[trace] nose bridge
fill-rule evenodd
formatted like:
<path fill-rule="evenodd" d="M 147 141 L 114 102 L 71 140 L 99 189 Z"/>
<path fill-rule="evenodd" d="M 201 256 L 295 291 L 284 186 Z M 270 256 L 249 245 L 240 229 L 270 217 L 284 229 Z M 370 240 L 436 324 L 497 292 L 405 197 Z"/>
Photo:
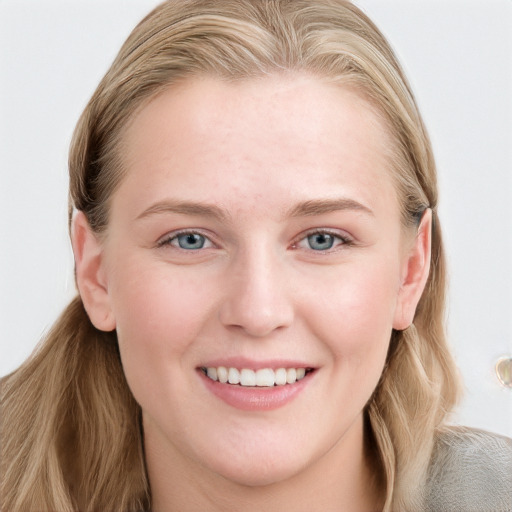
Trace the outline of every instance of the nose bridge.
<path fill-rule="evenodd" d="M 220 313 L 221 320 L 224 325 L 242 329 L 251 336 L 260 337 L 267 335 L 276 329 L 290 325 L 293 318 L 293 306 L 286 282 L 284 259 L 268 244 L 254 243 L 240 250 L 232 262 L 227 285 L 227 293 L 222 305 Z"/>

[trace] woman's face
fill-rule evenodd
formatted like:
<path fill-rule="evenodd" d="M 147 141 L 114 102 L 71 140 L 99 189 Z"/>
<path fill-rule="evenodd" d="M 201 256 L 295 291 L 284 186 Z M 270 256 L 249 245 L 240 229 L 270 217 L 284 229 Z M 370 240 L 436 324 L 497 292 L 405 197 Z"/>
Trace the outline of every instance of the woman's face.
<path fill-rule="evenodd" d="M 162 92 L 136 114 L 123 135 L 122 155 L 127 174 L 112 199 L 110 223 L 101 250 L 101 279 L 119 341 L 123 366 L 130 388 L 142 408 L 148 457 L 170 458 L 179 465 L 253 486 L 281 480 L 334 455 L 362 445 L 362 412 L 381 376 L 393 327 L 404 328 L 402 292 L 410 245 L 401 227 L 398 202 L 385 155 L 390 143 L 384 126 L 360 98 L 348 90 L 303 76 L 282 76 L 232 83 L 209 78 L 191 80 Z M 226 372 L 233 383 L 224 382 Z"/>

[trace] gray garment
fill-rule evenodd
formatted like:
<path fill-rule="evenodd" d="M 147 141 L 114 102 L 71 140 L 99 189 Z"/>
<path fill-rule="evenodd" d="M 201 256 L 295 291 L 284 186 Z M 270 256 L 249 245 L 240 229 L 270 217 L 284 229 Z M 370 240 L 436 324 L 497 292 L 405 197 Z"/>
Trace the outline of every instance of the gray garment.
<path fill-rule="evenodd" d="M 449 427 L 440 432 L 437 440 L 429 473 L 426 492 L 426 512 L 512 512 L 512 439 L 480 430 L 458 427 Z"/>

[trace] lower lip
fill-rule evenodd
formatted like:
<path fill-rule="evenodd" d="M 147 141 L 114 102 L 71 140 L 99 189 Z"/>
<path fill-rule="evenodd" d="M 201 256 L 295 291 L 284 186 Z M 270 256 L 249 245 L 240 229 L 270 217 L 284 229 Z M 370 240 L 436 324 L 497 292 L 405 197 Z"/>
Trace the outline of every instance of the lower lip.
<path fill-rule="evenodd" d="M 198 371 L 207 389 L 227 404 L 238 409 L 248 411 L 261 411 L 277 409 L 284 406 L 290 402 L 307 387 L 312 377 L 314 372 L 310 372 L 302 379 L 292 384 L 287 384 L 282 386 L 264 387 L 246 387 L 238 385 L 224 384 L 213 380 L 208 377 L 200 370 Z"/>

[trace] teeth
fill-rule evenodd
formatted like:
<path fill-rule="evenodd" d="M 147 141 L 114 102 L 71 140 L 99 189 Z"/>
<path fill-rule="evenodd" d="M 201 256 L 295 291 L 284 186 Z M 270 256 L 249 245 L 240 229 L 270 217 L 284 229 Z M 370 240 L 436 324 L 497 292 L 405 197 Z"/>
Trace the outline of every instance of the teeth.
<path fill-rule="evenodd" d="M 261 369 L 256 372 L 256 386 L 263 387 L 269 387 L 274 386 L 275 380 L 275 372 L 271 369 Z"/>
<path fill-rule="evenodd" d="M 219 382 L 223 383 L 227 383 L 228 381 L 228 370 L 224 367 L 218 367 L 217 370 L 217 377 Z"/>
<path fill-rule="evenodd" d="M 304 378 L 307 372 L 306 368 L 281 368 L 275 369 L 266 368 L 255 371 L 248 369 L 241 369 L 219 366 L 221 367 L 213 367 L 203 368 L 204 373 L 211 379 L 218 382 L 249 387 L 265 387 L 282 386 L 288 384 L 292 384 Z"/>
<path fill-rule="evenodd" d="M 211 379 L 215 381 L 218 380 L 218 375 L 217 368 L 213 367 L 209 367 L 207 370 L 207 376 Z"/>
<path fill-rule="evenodd" d="M 276 370 L 275 375 L 275 384 L 281 386 L 281 385 L 285 385 L 287 382 L 287 372 L 285 368 L 280 368 Z"/>
<path fill-rule="evenodd" d="M 287 377 L 286 379 L 288 384 L 293 384 L 297 379 L 296 373 L 296 369 L 292 368 L 288 369 L 287 370 Z"/>
<path fill-rule="evenodd" d="M 241 380 L 241 376 L 239 371 L 235 368 L 229 368 L 228 373 L 228 382 L 231 384 L 239 384 Z"/>
<path fill-rule="evenodd" d="M 240 373 L 241 376 L 240 383 L 243 386 L 255 386 L 256 384 L 256 374 L 254 371 L 247 369 L 242 369 Z"/>

